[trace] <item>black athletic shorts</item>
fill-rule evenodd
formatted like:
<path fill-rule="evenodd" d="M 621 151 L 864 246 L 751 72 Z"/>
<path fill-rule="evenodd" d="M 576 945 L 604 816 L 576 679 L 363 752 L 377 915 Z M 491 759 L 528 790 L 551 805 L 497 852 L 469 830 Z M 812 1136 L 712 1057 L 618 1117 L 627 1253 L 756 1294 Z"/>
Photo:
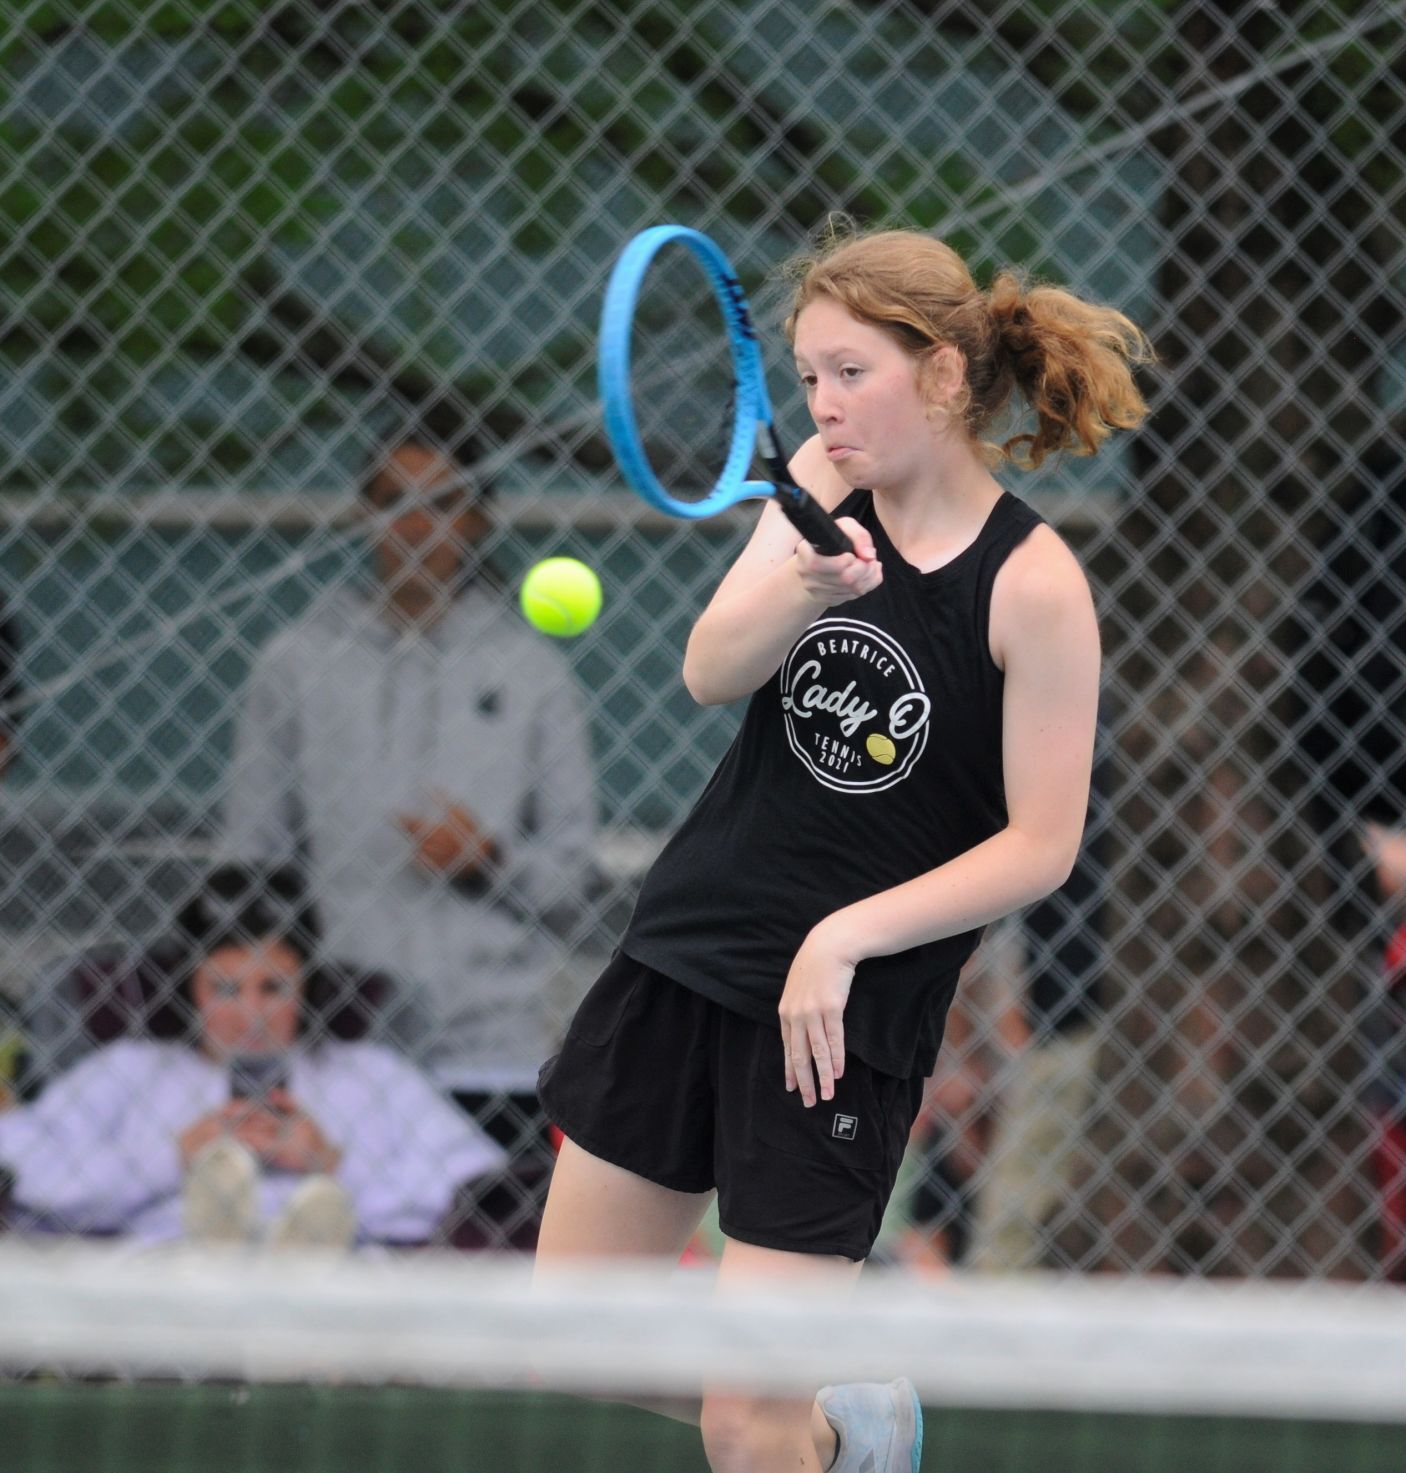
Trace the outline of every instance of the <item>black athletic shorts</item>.
<path fill-rule="evenodd" d="M 572 1141 L 593 1155 L 678 1192 L 701 1193 L 717 1187 L 721 1230 L 731 1239 L 778 1250 L 865 1259 L 872 1250 L 922 1096 L 923 1080 L 886 1076 L 850 1054 L 832 1100 L 807 1108 L 785 1088 L 780 1023 L 764 1024 L 735 1013 L 618 952 L 580 1005 L 561 1049 L 540 1071 L 539 1094 L 546 1113 Z"/>

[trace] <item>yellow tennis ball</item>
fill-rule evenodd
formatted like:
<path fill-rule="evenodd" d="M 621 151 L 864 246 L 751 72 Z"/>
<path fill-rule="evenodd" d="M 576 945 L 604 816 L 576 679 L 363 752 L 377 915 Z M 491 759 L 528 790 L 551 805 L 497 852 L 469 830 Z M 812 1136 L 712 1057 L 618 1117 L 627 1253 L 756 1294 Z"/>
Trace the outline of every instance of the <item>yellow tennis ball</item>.
<path fill-rule="evenodd" d="M 525 618 L 539 631 L 555 637 L 569 637 L 581 634 L 594 622 L 602 606 L 602 586 L 595 572 L 579 560 L 568 557 L 552 557 L 539 562 L 528 571 L 520 591 L 520 604 Z"/>
<path fill-rule="evenodd" d="M 897 753 L 896 746 L 887 734 L 881 733 L 871 733 L 866 740 L 866 750 L 871 758 L 882 765 L 891 765 L 895 760 Z"/>

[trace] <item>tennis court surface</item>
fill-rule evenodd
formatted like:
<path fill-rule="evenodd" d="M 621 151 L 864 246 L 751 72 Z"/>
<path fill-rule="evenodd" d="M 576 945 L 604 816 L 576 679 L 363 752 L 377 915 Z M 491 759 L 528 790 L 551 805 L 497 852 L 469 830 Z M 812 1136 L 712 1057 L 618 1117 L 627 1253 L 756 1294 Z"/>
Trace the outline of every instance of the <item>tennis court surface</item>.
<path fill-rule="evenodd" d="M 708 1473 L 694 1430 L 634 1408 L 542 1393 L 456 1392 L 387 1387 L 74 1385 L 35 1384 L 0 1388 L 0 1468 L 10 1473 L 313 1473 L 460 1473 L 477 1469 L 509 1473 L 572 1469 L 580 1473 Z M 1406 1427 L 1355 1423 L 931 1408 L 927 1413 L 923 1470 L 993 1473 L 1086 1473 L 1093 1468 L 1142 1473 L 1395 1473 L 1406 1467 Z"/>

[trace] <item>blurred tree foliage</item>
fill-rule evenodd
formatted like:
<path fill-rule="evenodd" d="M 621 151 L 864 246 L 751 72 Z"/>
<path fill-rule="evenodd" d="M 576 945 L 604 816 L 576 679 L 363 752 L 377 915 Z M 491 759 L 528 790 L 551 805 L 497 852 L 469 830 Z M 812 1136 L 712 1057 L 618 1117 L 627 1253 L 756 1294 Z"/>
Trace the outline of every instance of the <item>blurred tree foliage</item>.
<path fill-rule="evenodd" d="M 10 488 L 325 483 L 342 480 L 376 418 L 408 405 L 501 442 L 534 414 L 564 413 L 589 401 L 593 322 L 602 267 L 634 220 L 672 216 L 720 229 L 767 261 L 785 253 L 833 209 L 942 229 L 985 264 L 1003 256 L 1057 271 L 1088 250 L 1058 239 L 1050 206 L 1002 210 L 996 193 L 1048 161 L 1135 125 L 1173 97 L 1188 64 L 1166 0 L 1034 0 L 999 8 L 957 3 L 581 5 L 580 0 L 380 1 L 110 0 L 88 5 L 52 0 L 7 20 L 0 36 L 5 171 L 0 177 L 0 273 L 6 295 L 3 483 Z M 995 89 L 1017 139 L 959 127 Z M 588 462 L 598 446 L 578 432 L 560 450 Z M 1317 5 L 1307 35 L 1352 8 Z"/>
<path fill-rule="evenodd" d="M 322 484 L 354 458 L 367 416 L 402 401 L 505 438 L 521 426 L 524 404 L 549 403 L 559 379 L 583 388 L 599 272 L 617 242 L 608 225 L 635 210 L 770 233 L 771 255 L 789 248 L 835 207 L 872 220 L 935 222 L 982 198 L 984 158 L 946 127 L 925 138 L 923 90 L 952 78 L 954 47 L 973 76 L 1030 70 L 1073 113 L 1113 127 L 1153 104 L 1125 63 L 1157 37 L 1156 5 L 1029 5 L 1008 8 L 998 33 L 974 23 L 975 7 L 820 7 L 705 7 L 686 20 L 678 4 L 348 3 L 105 2 L 37 4 L 0 32 L 5 170 L 0 182 L 0 275 L 5 285 L 5 486 L 92 488 L 278 480 Z M 544 311 L 528 311 L 533 272 L 550 293 Z M 1032 254 L 1018 222 L 1008 229 L 1010 254 Z M 1093 13 L 1118 16 L 1116 31 L 1090 26 Z"/>

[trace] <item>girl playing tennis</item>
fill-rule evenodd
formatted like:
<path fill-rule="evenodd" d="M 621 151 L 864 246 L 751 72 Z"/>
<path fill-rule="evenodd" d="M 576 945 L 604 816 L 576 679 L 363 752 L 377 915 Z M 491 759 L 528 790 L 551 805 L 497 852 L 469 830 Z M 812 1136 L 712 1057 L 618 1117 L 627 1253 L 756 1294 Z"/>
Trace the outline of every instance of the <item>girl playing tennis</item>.
<path fill-rule="evenodd" d="M 701 704 L 750 699 L 739 734 L 693 810 L 650 871 L 619 950 L 579 1008 L 560 1052 L 541 1071 L 541 1101 L 564 1133 L 538 1247 L 541 1262 L 605 1255 L 679 1255 L 716 1191 L 725 1246 L 718 1278 L 724 1291 L 769 1275 L 806 1275 L 836 1292 L 856 1276 L 878 1232 L 960 971 L 986 925 L 1058 888 L 1072 869 L 1086 813 L 1099 675 L 1099 638 L 1089 586 L 1065 542 L 991 474 L 1005 460 L 1033 468 L 1059 449 L 1085 455 L 1146 414 L 1130 366 L 1149 355 L 1143 335 L 1120 313 L 1004 273 L 983 293 L 952 249 L 919 233 L 887 232 L 835 240 L 799 264 L 788 332 L 817 433 L 794 458 L 794 477 L 838 518 L 855 552 L 819 557 L 771 503 L 690 635 L 682 673 Z M 705 1394 L 700 1423 L 712 1469 L 917 1473 L 922 1424 L 910 1383 L 826 1388 L 813 1403 Z M 1031 430 L 991 444 L 993 425 L 1016 393 L 1033 418 Z"/>

